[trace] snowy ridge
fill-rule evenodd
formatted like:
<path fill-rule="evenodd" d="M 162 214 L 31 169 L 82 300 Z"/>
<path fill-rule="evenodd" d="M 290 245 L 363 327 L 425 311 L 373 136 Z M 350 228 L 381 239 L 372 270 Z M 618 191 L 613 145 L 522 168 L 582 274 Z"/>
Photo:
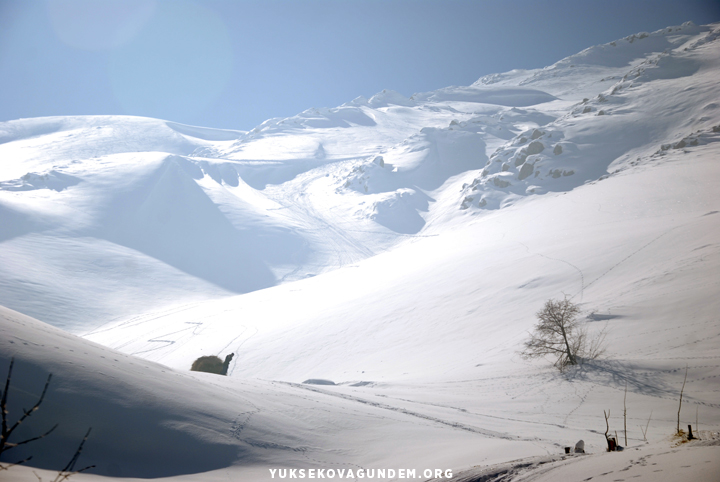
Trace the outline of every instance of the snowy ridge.
<path fill-rule="evenodd" d="M 17 451 L 44 469 L 63 465 L 64 451 L 93 426 L 83 462 L 97 464 L 94 474 L 117 477 L 168 477 L 172 480 L 269 480 L 268 468 L 451 468 L 474 477 L 473 467 L 553 454 L 583 438 L 590 453 L 604 450 L 602 410 L 612 409 L 611 427 L 622 435 L 622 402 L 627 385 L 628 443 L 633 449 L 645 443 L 638 428 L 653 412 L 648 438 L 661 453 L 676 425 L 678 392 L 688 369 L 681 424 L 699 422 L 708 432 L 720 431 L 719 284 L 720 184 L 719 26 L 682 25 L 593 47 L 546 68 L 486 76 L 474 84 L 405 97 L 389 90 L 333 108 L 309 109 L 291 118 L 269 120 L 248 132 L 209 129 L 152 119 L 114 116 L 25 119 L 0 124 L 0 306 L 0 374 L 15 357 L 11 412 L 33 403 L 48 373 L 54 374 L 49 396 L 25 433 L 59 420 L 58 434 Z M 559 374 L 546 363 L 523 361 L 517 353 L 544 301 L 565 295 L 580 305 L 584 324 L 592 334 L 607 328 L 607 356 Z M 187 371 L 197 356 L 235 354 L 226 378 Z M 551 459 L 555 472 L 506 471 L 515 480 L 564 473 L 581 463 Z M 327 386 L 302 383 L 308 379 L 329 380 Z"/>

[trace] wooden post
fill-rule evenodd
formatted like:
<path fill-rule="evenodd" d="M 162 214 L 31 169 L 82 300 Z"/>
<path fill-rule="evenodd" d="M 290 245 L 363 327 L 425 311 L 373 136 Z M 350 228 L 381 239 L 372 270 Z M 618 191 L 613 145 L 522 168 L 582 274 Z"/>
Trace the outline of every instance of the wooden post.
<path fill-rule="evenodd" d="M 626 382 L 625 386 L 624 403 L 624 413 L 623 411 L 624 419 L 624 430 L 625 446 L 627 447 L 628 443 L 627 442 L 627 416 L 626 418 L 627 412 L 626 406 L 627 388 L 627 379 Z"/>
<path fill-rule="evenodd" d="M 688 440 L 692 440 L 696 437 L 693 436 L 692 428 L 692 426 L 690 423 L 688 426 Z"/>

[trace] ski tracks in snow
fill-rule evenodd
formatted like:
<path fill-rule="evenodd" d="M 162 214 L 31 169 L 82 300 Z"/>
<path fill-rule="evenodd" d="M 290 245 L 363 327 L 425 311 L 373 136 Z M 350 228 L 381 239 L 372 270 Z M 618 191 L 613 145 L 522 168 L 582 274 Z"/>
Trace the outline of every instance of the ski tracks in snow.
<path fill-rule="evenodd" d="M 642 246 L 615 263 L 593 280 L 586 284 L 583 272 L 580 268 L 566 260 L 560 258 L 556 258 L 540 253 L 532 253 L 529 247 L 525 244 L 519 241 L 516 242 L 524 247 L 528 253 L 551 260 L 561 262 L 573 268 L 580 275 L 580 290 L 570 297 L 571 300 L 580 294 L 580 301 L 582 302 L 585 290 L 606 276 L 612 271 L 668 234 L 682 226 L 675 226 L 655 237 Z"/>
<path fill-rule="evenodd" d="M 654 238 L 613 265 L 600 275 L 585 286 L 586 289 L 604 277 L 617 267 L 624 263 L 628 260 L 644 250 L 652 244 L 679 227 L 680 226 L 676 226 L 662 233 Z"/>
<path fill-rule="evenodd" d="M 526 438 L 505 433 L 490 430 L 458 422 L 443 419 L 412 410 L 366 399 L 342 393 L 335 393 L 314 387 L 288 382 L 280 382 L 292 387 L 343 399 L 371 406 L 380 409 L 402 414 L 429 422 L 446 426 L 456 429 L 465 431 L 491 438 L 496 438 L 517 441 L 524 441 L 533 443 L 538 442 L 548 442 L 560 446 L 554 442 L 542 440 L 538 438 Z"/>
<path fill-rule="evenodd" d="M 580 301 L 582 301 L 584 293 L 584 289 L 586 288 L 583 272 L 575 265 L 563 259 L 551 257 L 540 253 L 531 253 L 530 248 L 525 244 L 521 242 L 516 241 L 526 249 L 528 253 L 551 260 L 560 262 L 565 264 L 571 267 L 579 273 L 580 279 L 580 290 L 569 298 L 572 299 L 579 294 L 580 296 Z"/>

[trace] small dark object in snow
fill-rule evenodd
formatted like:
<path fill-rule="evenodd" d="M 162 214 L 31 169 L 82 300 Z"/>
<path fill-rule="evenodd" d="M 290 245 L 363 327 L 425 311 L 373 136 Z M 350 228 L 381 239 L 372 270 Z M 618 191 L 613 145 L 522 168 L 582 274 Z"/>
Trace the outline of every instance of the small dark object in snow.
<path fill-rule="evenodd" d="M 575 446 L 574 452 L 577 453 L 585 453 L 584 446 L 584 442 L 583 440 L 579 440 Z"/>
<path fill-rule="evenodd" d="M 618 445 L 616 440 L 615 437 L 607 437 L 608 449 L 609 452 L 616 451 L 623 451 L 624 449 L 622 446 Z"/>
<path fill-rule="evenodd" d="M 573 447 L 564 447 L 565 453 L 568 454 L 571 452 L 571 448 Z"/>
<path fill-rule="evenodd" d="M 606 437 L 607 442 L 608 446 L 608 450 L 609 452 L 614 451 L 616 451 L 617 445 L 615 438 L 611 437 Z"/>
<path fill-rule="evenodd" d="M 191 371 L 198 371 L 222 375 L 226 375 L 228 370 L 229 364 L 235 354 L 233 352 L 225 357 L 225 361 L 224 362 L 216 356 L 203 356 L 195 360 L 192 365 Z"/>
<path fill-rule="evenodd" d="M 308 379 L 301 383 L 305 384 L 324 385 L 336 385 L 333 381 L 322 379 Z"/>

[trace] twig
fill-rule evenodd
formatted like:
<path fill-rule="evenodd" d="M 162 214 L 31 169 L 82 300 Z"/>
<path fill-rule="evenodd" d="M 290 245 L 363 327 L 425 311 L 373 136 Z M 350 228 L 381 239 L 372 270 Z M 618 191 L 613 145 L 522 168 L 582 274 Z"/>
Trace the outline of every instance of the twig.
<path fill-rule="evenodd" d="M 607 413 L 606 414 L 604 410 L 604 415 L 606 423 L 606 430 L 605 434 L 606 440 L 609 430 L 609 424 L 608 420 L 610 415 L 610 411 L 609 409 Z"/>
<path fill-rule="evenodd" d="M 14 466 L 19 465 L 32 459 L 32 456 L 15 463 L 11 463 L 7 465 L 4 465 L 0 464 L 0 471 L 4 470 L 8 470 L 10 468 Z"/>
<path fill-rule="evenodd" d="M 59 472 L 57 477 L 55 478 L 53 482 L 59 482 L 68 478 L 70 475 L 84 471 L 94 467 L 94 465 L 82 469 L 77 471 L 73 471 L 75 465 L 81 453 L 84 444 L 88 438 L 92 428 L 90 427 L 87 432 L 77 449 L 74 455 L 70 460 L 66 466 Z M 63 473 L 67 473 L 64 476 Z"/>
<path fill-rule="evenodd" d="M 23 409 L 23 415 L 8 429 L 8 418 L 7 401 L 14 363 L 14 358 L 11 358 L 5 385 L 4 389 L 0 398 L 0 454 L 20 445 L 35 441 L 44 438 L 57 428 L 58 424 L 52 427 L 50 430 L 39 436 L 30 438 L 17 443 L 10 443 L 9 438 L 12 432 L 27 418 L 39 408 L 47 392 L 53 374 L 49 374 L 46 382 L 40 397 L 36 404 L 29 410 Z M 89 428 L 74 454 L 66 466 L 58 473 L 53 482 L 62 482 L 67 480 L 71 476 L 95 467 L 94 465 L 89 466 L 79 470 L 73 470 L 76 463 L 81 454 L 84 444 L 88 438 L 92 428 Z M 0 471 L 7 470 L 12 466 L 19 465 L 32 459 L 32 456 L 13 464 L 5 465 L 0 464 Z M 33 471 L 38 480 L 42 482 L 42 479 Z"/>
<path fill-rule="evenodd" d="M 62 474 L 64 473 L 61 472 L 57 474 L 59 475 L 51 482 L 62 482 L 66 480 L 73 475 L 80 473 L 84 471 L 95 467 L 95 465 L 92 465 L 76 471 Z"/>
<path fill-rule="evenodd" d="M 603 410 L 606 423 L 606 430 L 605 434 L 606 442 L 608 446 L 607 451 L 610 452 L 612 448 L 610 441 L 610 439 L 608 436 L 609 428 L 609 424 L 608 420 L 610 415 L 610 409 L 606 414 L 604 410 Z"/>
<path fill-rule="evenodd" d="M 648 420 L 648 421 L 644 430 L 643 429 L 641 425 L 640 427 L 644 437 L 644 441 L 647 442 L 647 440 L 646 436 L 650 421 L 652 414 L 652 409 L 649 417 Z"/>
<path fill-rule="evenodd" d="M 680 415 L 682 400 L 682 398 L 686 381 L 688 368 L 687 363 L 686 365 L 686 369 L 685 376 L 681 390 L 679 404 L 677 422 L 676 432 L 679 436 L 680 432 Z"/>
<path fill-rule="evenodd" d="M 2 412 L 2 417 L 0 433 L 0 453 L 5 452 L 17 446 L 43 438 L 53 431 L 57 426 L 55 426 L 43 435 L 29 439 L 16 443 L 10 443 L 8 440 L 13 431 L 29 416 L 38 409 L 44 398 L 53 374 L 49 374 L 41 395 L 37 403 L 29 410 L 23 410 L 23 414 L 12 427 L 8 428 L 8 424 L 7 417 L 8 413 L 7 406 L 7 399 L 12 373 L 15 358 L 11 358 L 10 364 L 7 377 L 4 391 L 0 400 L 0 412 Z"/>

